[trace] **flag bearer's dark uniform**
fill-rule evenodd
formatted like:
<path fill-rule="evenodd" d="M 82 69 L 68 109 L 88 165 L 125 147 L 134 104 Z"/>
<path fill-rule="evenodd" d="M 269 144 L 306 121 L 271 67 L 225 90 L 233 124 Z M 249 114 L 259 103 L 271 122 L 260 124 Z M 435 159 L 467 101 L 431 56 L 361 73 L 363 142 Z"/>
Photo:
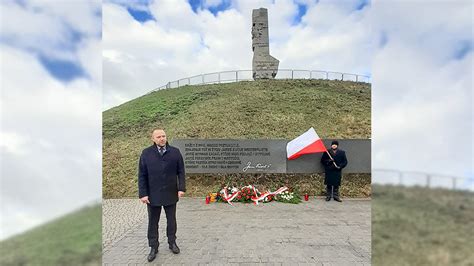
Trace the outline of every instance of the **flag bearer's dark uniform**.
<path fill-rule="evenodd" d="M 335 163 L 339 168 L 336 167 L 331 159 L 327 153 L 323 153 L 321 158 L 321 162 L 324 166 L 325 170 L 325 179 L 324 183 L 326 186 L 326 200 L 329 201 L 333 197 L 337 201 L 341 201 L 339 197 L 339 187 L 341 184 L 342 173 L 342 169 L 346 167 L 348 162 L 346 156 L 345 151 L 337 148 L 336 150 L 328 149 L 328 151 L 332 157 Z M 333 141 L 331 145 L 335 145 L 339 146 L 339 143 L 337 141 Z"/>

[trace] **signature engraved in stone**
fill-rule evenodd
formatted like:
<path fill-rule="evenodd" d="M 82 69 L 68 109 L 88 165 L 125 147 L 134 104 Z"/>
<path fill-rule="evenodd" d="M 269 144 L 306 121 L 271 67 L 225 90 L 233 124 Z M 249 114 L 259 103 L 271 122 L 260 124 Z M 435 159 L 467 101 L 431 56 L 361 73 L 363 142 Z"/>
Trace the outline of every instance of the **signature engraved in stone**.
<path fill-rule="evenodd" d="M 245 167 L 243 168 L 243 172 L 245 172 L 249 169 L 257 169 L 257 171 L 262 171 L 271 167 L 271 164 L 265 164 L 257 163 L 256 165 L 252 165 L 252 162 L 249 161 Z"/>

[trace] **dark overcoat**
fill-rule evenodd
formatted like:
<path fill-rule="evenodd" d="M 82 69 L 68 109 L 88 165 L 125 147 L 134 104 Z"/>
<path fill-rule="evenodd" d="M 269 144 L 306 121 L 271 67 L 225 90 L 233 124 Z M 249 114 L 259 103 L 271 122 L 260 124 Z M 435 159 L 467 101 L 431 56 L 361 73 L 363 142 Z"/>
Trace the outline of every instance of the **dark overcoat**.
<path fill-rule="evenodd" d="M 331 186 L 340 186 L 341 182 L 342 174 L 342 169 L 347 166 L 348 162 L 346 156 L 345 151 L 338 148 L 335 154 L 332 149 L 328 149 L 328 151 L 331 155 L 335 162 L 340 168 L 339 170 L 335 167 L 327 153 L 323 153 L 321 158 L 321 162 L 324 166 L 325 170 L 325 179 L 324 184 Z"/>
<path fill-rule="evenodd" d="M 139 199 L 145 196 L 149 196 L 150 205 L 155 206 L 165 206 L 175 204 L 178 200 L 178 191 L 186 192 L 185 181 L 185 170 L 183 158 L 178 148 L 166 144 L 166 151 L 163 156 L 159 153 L 157 145 L 153 144 L 153 145 L 143 150 L 139 160 L 138 180 L 139 194 Z"/>

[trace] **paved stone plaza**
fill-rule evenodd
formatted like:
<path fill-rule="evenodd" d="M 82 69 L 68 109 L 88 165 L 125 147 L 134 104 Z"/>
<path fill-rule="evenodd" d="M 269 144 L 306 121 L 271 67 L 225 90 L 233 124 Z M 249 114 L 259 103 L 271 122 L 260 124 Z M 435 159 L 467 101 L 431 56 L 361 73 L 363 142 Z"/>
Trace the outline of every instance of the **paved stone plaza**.
<path fill-rule="evenodd" d="M 236 203 L 234 207 L 223 203 L 204 204 L 204 200 L 200 198 L 182 198 L 178 204 L 177 211 L 177 243 L 181 250 L 181 254 L 175 255 L 168 248 L 166 237 L 166 218 L 163 210 L 160 222 L 160 244 L 158 256 L 151 264 L 146 261 L 149 250 L 146 236 L 147 230 L 147 218 L 146 207 L 136 199 L 114 200 L 103 200 L 103 265 L 141 265 L 145 264 L 160 265 L 254 265 L 258 264 L 279 265 L 370 265 L 371 257 L 371 200 L 345 199 L 344 203 L 328 202 L 318 198 L 297 205 L 274 202 L 257 205 Z"/>

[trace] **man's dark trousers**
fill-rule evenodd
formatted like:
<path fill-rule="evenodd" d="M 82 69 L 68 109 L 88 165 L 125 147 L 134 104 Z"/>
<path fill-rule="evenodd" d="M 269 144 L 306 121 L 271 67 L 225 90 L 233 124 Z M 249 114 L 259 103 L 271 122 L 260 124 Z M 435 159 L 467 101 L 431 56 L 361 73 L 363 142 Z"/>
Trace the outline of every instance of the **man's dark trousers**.
<path fill-rule="evenodd" d="M 158 229 L 161 211 L 162 206 L 151 206 L 147 203 L 149 221 L 148 226 L 148 235 L 147 235 L 150 247 L 159 247 L 159 234 Z M 165 211 L 167 220 L 167 233 L 168 243 L 170 244 L 175 242 L 176 238 L 177 225 L 176 220 L 176 203 L 174 204 L 162 207 L 166 210 Z"/>

